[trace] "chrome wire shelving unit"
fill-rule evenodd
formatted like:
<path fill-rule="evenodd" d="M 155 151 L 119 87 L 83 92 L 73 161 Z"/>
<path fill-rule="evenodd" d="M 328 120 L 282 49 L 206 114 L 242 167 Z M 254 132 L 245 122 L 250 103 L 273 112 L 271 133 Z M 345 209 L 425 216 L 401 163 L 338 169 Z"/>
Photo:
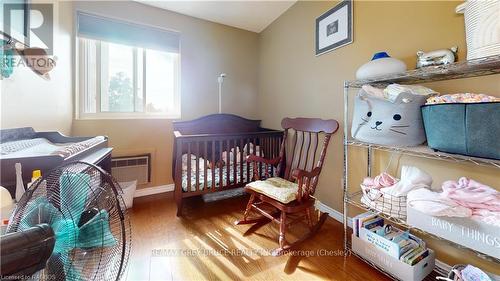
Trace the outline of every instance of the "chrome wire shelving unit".
<path fill-rule="evenodd" d="M 373 86 L 383 86 L 394 83 L 405 84 L 418 84 L 439 81 L 491 75 L 500 73 L 500 55 L 497 55 L 488 57 L 465 61 L 439 66 L 430 66 L 408 71 L 402 73 L 382 76 L 375 78 L 362 80 L 346 81 L 345 86 L 353 88 L 360 88 L 362 85 L 369 84 Z"/>
<path fill-rule="evenodd" d="M 349 192 L 349 179 L 348 175 L 349 163 L 349 147 L 366 147 L 367 157 L 366 175 L 370 177 L 372 173 L 372 164 L 373 150 L 378 150 L 410 156 L 459 163 L 467 163 L 487 167 L 500 168 L 500 160 L 473 157 L 436 151 L 424 145 L 415 147 L 397 147 L 367 143 L 349 138 L 350 121 L 349 116 L 349 103 L 350 89 L 358 89 L 367 84 L 374 86 L 383 87 L 393 83 L 404 84 L 418 84 L 439 81 L 483 76 L 496 74 L 500 74 L 500 55 L 488 57 L 439 66 L 431 66 L 392 75 L 384 76 L 372 79 L 349 81 L 344 81 L 344 158 L 343 181 L 343 195 L 344 207 L 343 213 L 344 235 L 344 247 L 346 251 L 352 252 L 348 226 L 349 206 L 354 206 L 362 210 L 375 212 L 387 220 L 408 229 L 414 233 L 424 235 L 450 244 L 458 248 L 464 248 L 470 250 L 478 256 L 491 261 L 500 262 L 495 258 L 458 244 L 407 224 L 404 219 L 394 217 L 364 205 L 361 201 L 362 191 Z M 372 262 L 354 253 L 359 258 L 393 279 L 399 279 Z M 430 280 L 437 276 L 445 274 L 445 269 L 436 266 L 433 273 L 425 280 Z"/>

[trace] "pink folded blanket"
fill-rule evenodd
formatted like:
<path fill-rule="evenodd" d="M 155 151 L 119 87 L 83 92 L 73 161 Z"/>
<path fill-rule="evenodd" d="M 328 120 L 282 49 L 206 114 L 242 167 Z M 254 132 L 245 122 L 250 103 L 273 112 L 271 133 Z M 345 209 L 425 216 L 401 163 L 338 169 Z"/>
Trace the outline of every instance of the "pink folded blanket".
<path fill-rule="evenodd" d="M 460 205 L 471 209 L 474 213 L 480 210 L 485 210 L 497 212 L 500 211 L 500 192 L 488 186 L 462 176 L 458 181 L 447 181 L 442 184 L 443 191 L 441 196 L 452 200 Z"/>

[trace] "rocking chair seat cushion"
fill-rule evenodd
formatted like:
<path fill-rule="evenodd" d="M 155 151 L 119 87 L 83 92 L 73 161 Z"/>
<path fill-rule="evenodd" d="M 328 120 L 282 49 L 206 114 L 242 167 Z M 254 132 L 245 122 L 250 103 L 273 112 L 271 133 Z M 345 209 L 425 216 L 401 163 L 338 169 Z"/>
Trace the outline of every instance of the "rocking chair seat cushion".
<path fill-rule="evenodd" d="M 290 203 L 295 200 L 298 190 L 298 184 L 284 179 L 279 177 L 273 177 L 262 181 L 260 180 L 249 183 L 246 187 L 247 188 L 267 196 L 276 200 L 284 204 Z"/>

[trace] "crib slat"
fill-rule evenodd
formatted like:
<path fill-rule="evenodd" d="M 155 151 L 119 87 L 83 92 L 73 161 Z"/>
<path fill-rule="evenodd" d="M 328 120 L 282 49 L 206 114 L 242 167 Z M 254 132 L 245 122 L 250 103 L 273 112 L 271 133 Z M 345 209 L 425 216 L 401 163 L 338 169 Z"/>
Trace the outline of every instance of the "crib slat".
<path fill-rule="evenodd" d="M 215 190 L 216 183 L 215 176 L 215 170 L 217 165 L 215 155 L 215 140 L 213 140 L 212 143 L 212 149 L 211 153 L 212 155 L 211 160 L 211 175 L 212 175 L 211 179 L 212 187 L 211 186 L 212 191 Z"/>
<path fill-rule="evenodd" d="M 218 190 L 222 189 L 223 187 L 223 168 L 224 166 L 222 164 L 223 158 L 222 160 L 223 145 L 223 141 L 222 138 L 219 142 L 220 148 L 219 153 L 221 160 L 221 165 L 217 165 L 219 166 L 219 183 Z"/>
<path fill-rule="evenodd" d="M 258 144 L 260 148 L 260 145 L 259 138 L 253 138 L 253 154 L 256 155 L 257 155 L 257 146 Z M 262 169 L 262 164 L 263 163 L 259 162 L 257 164 L 257 171 L 260 178 L 262 178 L 262 172 L 261 167 Z M 260 156 L 259 154 L 258 156 Z"/>
<path fill-rule="evenodd" d="M 265 155 L 268 159 L 272 159 L 271 150 L 271 138 L 267 137 L 265 137 L 265 151 L 266 151 Z"/>
<path fill-rule="evenodd" d="M 207 168 L 208 170 L 207 163 L 207 148 L 208 142 L 206 141 L 204 141 L 204 151 L 203 155 L 204 161 L 203 169 L 204 177 L 203 190 L 207 190 Z"/>
<path fill-rule="evenodd" d="M 268 150 L 268 138 L 264 137 L 262 137 L 262 139 L 261 150 L 264 155 L 265 158 L 268 159 L 272 159 L 270 158 L 270 154 Z M 264 164 L 263 167 L 263 174 L 265 178 L 268 178 L 269 176 L 268 172 L 269 170 L 269 164 Z"/>
<path fill-rule="evenodd" d="M 232 157 L 233 165 L 232 163 L 233 169 L 233 184 L 237 184 L 238 183 L 237 174 L 237 148 L 236 139 L 235 139 L 233 140 L 232 141 L 232 148 L 234 149 L 233 158 Z"/>
<path fill-rule="evenodd" d="M 242 139 L 240 139 L 240 145 L 239 143 L 240 151 L 239 155 L 240 160 L 239 164 L 240 170 L 240 181 L 241 183 L 246 182 L 243 178 L 243 148 L 244 140 Z"/>
<path fill-rule="evenodd" d="M 196 184 L 195 189 L 198 190 L 200 190 L 199 183 L 199 177 L 200 173 L 199 168 L 199 158 L 200 148 L 200 144 L 197 140 L 196 145 L 196 164 L 195 170 L 196 176 L 195 174 L 196 180 L 195 179 Z"/>
<path fill-rule="evenodd" d="M 246 169 L 247 180 L 248 182 L 252 181 L 250 179 L 250 167 L 254 164 L 247 162 L 246 161 L 246 165 L 247 171 Z M 245 141 L 246 141 L 246 147 L 244 147 L 245 153 L 248 157 L 249 155 L 249 147 L 250 139 L 247 138 Z"/>
<path fill-rule="evenodd" d="M 191 192 L 191 142 L 188 142 L 187 145 L 188 145 L 187 154 L 187 192 Z"/>
<path fill-rule="evenodd" d="M 226 179 L 224 188 L 225 188 L 230 185 L 230 179 L 231 175 L 230 166 L 230 141 L 229 139 L 225 141 L 226 145 L 226 170 L 225 175 L 226 173 Z"/>
<path fill-rule="evenodd" d="M 270 159 L 274 159 L 275 158 L 274 151 L 275 137 L 270 137 L 269 149 L 270 153 L 269 157 Z M 274 165 L 271 165 L 270 174 L 271 172 L 271 177 L 274 176 L 274 169 L 275 169 Z"/>

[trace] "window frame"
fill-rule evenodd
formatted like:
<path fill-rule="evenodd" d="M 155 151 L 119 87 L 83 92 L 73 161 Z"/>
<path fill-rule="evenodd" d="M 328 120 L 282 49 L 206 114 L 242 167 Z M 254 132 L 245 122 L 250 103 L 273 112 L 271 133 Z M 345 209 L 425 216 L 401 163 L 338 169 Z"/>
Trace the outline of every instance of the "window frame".
<path fill-rule="evenodd" d="M 81 51 L 77 27 L 79 22 L 75 22 L 73 35 L 75 50 L 73 59 L 75 67 L 75 83 L 74 87 L 75 91 L 75 120 L 97 120 L 120 119 L 177 119 L 181 118 L 181 50 L 179 41 L 179 50 L 177 57 L 174 74 L 174 94 L 173 101 L 175 110 L 171 112 L 105 112 L 101 111 L 101 87 L 102 75 L 101 71 L 102 65 L 100 64 L 101 58 L 101 54 L 100 49 L 96 51 L 96 92 L 96 96 L 95 113 L 89 113 L 85 112 L 85 98 L 86 92 L 84 88 L 86 83 L 79 83 L 85 80 L 86 65 L 81 63 Z M 142 77 L 143 105 L 143 110 L 146 110 L 146 57 L 147 49 L 144 48 L 143 54 Z M 134 75 L 133 79 L 134 83 L 134 97 L 137 92 L 137 77 L 136 72 L 138 71 L 137 60 L 138 47 L 129 46 L 134 49 L 134 57 L 133 59 L 134 65 L 133 69 Z M 172 32 L 179 32 L 160 27 L 146 24 L 146 25 Z M 113 19 L 143 25 L 145 24 L 116 18 Z M 77 20 L 77 12 L 87 12 L 79 10 L 75 12 L 75 20 Z M 97 44 L 99 49 L 101 41 L 97 40 Z"/>

